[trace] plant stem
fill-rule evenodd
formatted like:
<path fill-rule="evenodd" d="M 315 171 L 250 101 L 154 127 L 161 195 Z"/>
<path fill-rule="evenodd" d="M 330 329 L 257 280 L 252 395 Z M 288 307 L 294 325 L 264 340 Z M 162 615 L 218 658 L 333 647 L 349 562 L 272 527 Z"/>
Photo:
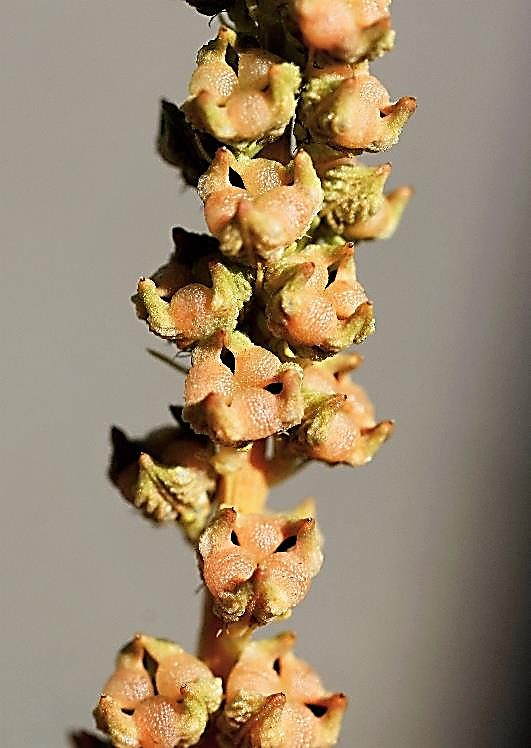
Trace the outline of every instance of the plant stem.
<path fill-rule="evenodd" d="M 245 623 L 239 623 L 226 626 L 212 613 L 212 599 L 209 591 L 204 590 L 203 617 L 200 632 L 198 650 L 198 655 L 210 668 L 215 675 L 225 679 L 251 636 L 252 628 Z"/>
<path fill-rule="evenodd" d="M 222 476 L 219 484 L 215 501 L 218 508 L 222 506 L 232 506 L 238 513 L 263 513 L 269 490 L 265 440 L 255 442 L 248 448 L 244 449 L 222 446 L 216 456 L 216 467 Z M 198 656 L 208 665 L 215 675 L 225 679 L 254 630 L 243 620 L 235 624 L 225 625 L 212 612 L 213 603 L 210 593 L 204 589 L 203 618 L 200 630 L 198 649 Z"/>

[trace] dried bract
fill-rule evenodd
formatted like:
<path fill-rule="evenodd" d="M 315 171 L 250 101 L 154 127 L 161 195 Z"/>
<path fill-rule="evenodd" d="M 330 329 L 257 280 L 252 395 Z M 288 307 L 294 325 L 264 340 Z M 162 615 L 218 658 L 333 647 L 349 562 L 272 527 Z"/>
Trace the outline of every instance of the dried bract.
<path fill-rule="evenodd" d="M 302 237 L 321 208 L 322 202 L 321 186 L 310 157 L 305 151 L 299 151 L 291 164 L 287 167 L 278 162 L 261 158 L 237 160 L 227 148 L 221 148 L 217 153 L 212 165 L 199 181 L 199 194 L 204 203 L 204 212 L 207 225 L 214 236 L 219 239 L 221 250 L 225 255 L 254 266 L 258 261 L 273 262 L 280 259 L 285 248 Z"/>
<path fill-rule="evenodd" d="M 158 523 L 177 522 L 190 540 L 195 541 L 205 527 L 211 507 L 211 501 L 216 488 L 217 478 L 211 463 L 214 448 L 206 439 L 192 434 L 184 434 L 177 428 L 160 429 L 150 434 L 142 440 L 132 442 L 118 429 L 114 428 L 112 432 L 114 451 L 110 471 L 110 477 L 125 498 L 148 518 Z"/>
<path fill-rule="evenodd" d="M 69 737 L 73 748 L 107 748 L 111 745 L 108 741 L 99 739 L 98 737 L 85 731 L 72 733 Z"/>
<path fill-rule="evenodd" d="M 253 155 L 261 144 L 281 136 L 295 112 L 297 94 L 301 81 L 300 71 L 296 65 L 286 62 L 262 49 L 241 47 L 234 31 L 222 26 L 219 31 L 217 38 L 201 49 L 198 55 L 197 67 L 190 81 L 189 96 L 181 108 L 192 125 L 239 150 L 247 150 L 252 146 L 249 155 Z"/>
<path fill-rule="evenodd" d="M 249 644 L 232 670 L 226 683 L 226 700 L 222 714 L 218 722 L 222 735 L 222 745 L 226 747 L 235 746 L 242 748 L 277 748 L 282 745 L 292 748 L 329 748 L 337 743 L 342 716 L 346 708 L 346 697 L 339 693 L 332 694 L 325 690 L 318 676 L 309 665 L 294 656 L 291 651 L 295 638 L 294 634 L 284 633 L 272 639 Z"/>
<path fill-rule="evenodd" d="M 237 332 L 230 334 L 218 334 L 206 343 L 197 345 L 192 353 L 192 365 L 185 382 L 185 405 L 183 417 L 196 433 L 207 434 L 215 441 L 227 444 L 235 444 L 268 437 L 300 423 L 303 411 L 301 390 L 302 370 L 295 364 L 284 364 L 271 352 L 254 344 L 243 334 Z"/>
<path fill-rule="evenodd" d="M 387 91 L 377 78 L 369 74 L 368 63 L 364 62 L 353 67 L 345 66 L 331 66 L 314 73 L 302 95 L 301 120 L 317 141 L 324 142 L 334 147 L 358 151 L 380 151 L 389 149 L 397 142 L 405 124 L 416 108 L 416 100 L 405 96 L 392 105 Z"/>
<path fill-rule="evenodd" d="M 199 539 L 198 550 L 203 579 L 212 596 L 214 613 L 227 624 L 242 620 L 250 625 L 263 625 L 280 616 L 286 616 L 305 596 L 311 581 L 322 565 L 321 538 L 314 518 L 297 515 L 269 515 L 238 513 L 232 507 L 221 510 Z"/>
<path fill-rule="evenodd" d="M 404 210 L 413 194 L 410 187 L 400 187 L 388 194 L 384 194 L 384 186 L 391 173 L 391 164 L 387 163 L 372 167 L 362 164 L 351 154 L 344 154 L 323 145 L 317 145 L 310 149 L 313 160 L 323 188 L 324 199 L 320 217 L 324 220 L 319 230 L 325 237 L 330 233 L 341 236 L 349 240 L 360 240 L 389 238 L 397 228 Z"/>
<path fill-rule="evenodd" d="M 105 685 L 98 704 L 94 711 L 97 726 L 109 736 L 115 748 L 186 748 L 197 744 L 207 725 L 210 715 L 218 709 L 223 695 L 221 679 L 214 677 L 208 667 L 200 660 L 187 653 L 175 643 L 138 634 L 121 652 L 117 658 L 116 669 Z"/>
<path fill-rule="evenodd" d="M 195 131 L 187 121 L 184 114 L 175 104 L 163 99 L 160 104 L 159 123 L 159 130 L 157 140 L 157 150 L 162 159 L 172 166 L 179 168 L 184 180 L 190 186 L 197 187 L 198 179 L 208 166 L 210 159 L 208 152 L 213 143 L 212 153 L 216 150 L 219 144 L 211 136 Z"/>
<path fill-rule="evenodd" d="M 354 245 L 346 244 L 342 246 L 310 245 L 300 251 L 291 253 L 266 272 L 264 288 L 267 324 L 273 334 L 288 341 L 291 347 L 301 355 L 312 357 L 318 352 L 334 353 L 355 342 L 360 344 L 374 329 L 372 307 L 361 284 L 357 281 L 354 259 Z"/>
<path fill-rule="evenodd" d="M 381 445 L 393 432 L 393 421 L 375 422 L 373 407 L 364 390 L 350 380 L 349 373 L 361 363 L 361 357 L 356 354 L 339 354 L 320 363 L 310 363 L 304 367 L 304 388 L 306 400 L 306 408 L 302 425 L 295 433 L 294 444 L 309 457 L 331 463 L 347 463 L 353 466 L 360 466 L 371 461 L 374 455 Z"/>

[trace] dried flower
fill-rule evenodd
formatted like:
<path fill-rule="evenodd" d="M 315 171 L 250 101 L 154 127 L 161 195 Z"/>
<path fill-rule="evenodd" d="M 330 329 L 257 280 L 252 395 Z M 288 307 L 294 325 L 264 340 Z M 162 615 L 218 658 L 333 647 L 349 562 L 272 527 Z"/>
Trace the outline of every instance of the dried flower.
<path fill-rule="evenodd" d="M 267 270 L 265 278 L 264 291 L 266 302 L 266 316 L 269 329 L 277 337 L 285 339 L 300 355 L 314 356 L 316 352 L 334 353 L 355 342 L 360 344 L 374 329 L 372 307 L 363 288 L 356 278 L 353 243 L 341 246 L 309 245 L 301 251 L 290 253 L 278 264 Z"/>
<path fill-rule="evenodd" d="M 217 38 L 202 48 L 198 54 L 197 67 L 191 78 L 188 98 L 181 108 L 193 126 L 238 149 L 249 151 L 249 155 L 253 155 L 263 143 L 280 137 L 294 114 L 296 105 L 296 96 L 301 80 L 297 65 L 285 62 L 265 50 L 240 46 L 235 32 L 223 26 L 219 30 Z"/>
<path fill-rule="evenodd" d="M 389 149 L 396 143 L 406 122 L 416 109 L 416 100 L 410 97 L 402 98 L 392 105 L 387 90 L 375 77 L 370 75 L 367 61 L 353 67 L 347 66 L 330 66 L 315 72 L 309 81 L 302 98 L 301 117 L 303 123 L 315 139 L 335 147 L 359 151 L 380 151 Z"/>
<path fill-rule="evenodd" d="M 277 748 L 282 744 L 294 748 L 327 748 L 336 744 L 339 733 L 341 720 L 347 704 L 346 697 L 341 693 L 332 694 L 326 691 L 316 673 L 304 662 L 294 656 L 291 651 L 295 638 L 295 634 L 285 633 L 274 638 L 248 644 L 229 676 L 226 685 L 226 699 L 223 711 L 218 723 L 223 736 L 223 745 L 244 748 Z"/>
<path fill-rule="evenodd" d="M 304 41 L 307 47 L 343 61 L 352 63 L 361 59 L 378 57 L 393 47 L 394 33 L 390 28 L 389 0 L 322 0 L 292 0 L 289 4 L 292 9 L 292 15 L 298 25 Z"/>
<path fill-rule="evenodd" d="M 213 599 L 213 610 L 218 617 L 227 623 L 243 620 L 251 625 L 263 625 L 280 616 L 286 616 L 305 596 L 311 581 L 322 565 L 321 537 L 314 518 L 300 515 L 313 507 L 306 504 L 290 515 L 241 514 L 230 508 L 221 509 L 199 539 L 198 552 L 203 579 Z"/>
<path fill-rule="evenodd" d="M 206 525 L 217 480 L 211 461 L 213 449 L 208 440 L 190 433 L 184 433 L 180 429 L 168 427 L 153 432 L 140 441 L 131 441 L 117 427 L 111 431 L 114 449 L 109 476 L 126 499 L 150 519 L 158 523 L 178 522 L 189 539 L 195 541 Z"/>
<path fill-rule="evenodd" d="M 291 164 L 287 167 L 278 162 L 259 158 L 237 161 L 229 149 L 223 148 L 218 150 L 210 168 L 199 180 L 199 194 L 204 203 L 205 219 L 212 234 L 219 239 L 221 251 L 227 256 L 254 265 L 260 260 L 271 262 L 278 260 L 285 248 L 303 236 L 322 206 L 322 189 L 310 156 L 302 150 L 298 152 Z"/>
<path fill-rule="evenodd" d="M 196 744 L 205 730 L 210 715 L 218 709 L 223 695 L 221 679 L 214 677 L 208 667 L 200 660 L 188 654 L 178 644 L 138 634 L 120 653 L 117 659 L 116 669 L 105 685 L 94 714 L 98 727 L 109 736 L 115 748 L 185 748 Z"/>
<path fill-rule="evenodd" d="M 167 339 L 175 341 L 182 349 L 209 337 L 218 330 L 235 330 L 242 307 L 251 298 L 252 288 L 249 276 L 242 268 L 226 264 L 217 250 L 217 243 L 212 241 L 211 237 L 203 237 L 179 230 L 174 230 L 176 251 L 167 264 L 162 267 L 149 279 L 141 278 L 138 284 L 138 293 L 133 297 L 139 318 L 146 319 L 152 332 Z"/>
<path fill-rule="evenodd" d="M 231 334 L 220 333 L 206 343 L 197 345 L 192 353 L 192 365 L 185 382 L 185 405 L 183 416 L 196 433 L 208 435 L 217 442 L 233 444 L 264 438 L 287 429 L 301 421 L 303 410 L 301 390 L 302 371 L 297 364 L 284 364 L 271 352 L 254 344 L 242 333 L 235 332 Z"/>
<path fill-rule="evenodd" d="M 304 379 L 303 384 L 306 400 L 306 407 L 303 421 L 300 428 L 295 432 L 294 444 L 309 457 L 331 463 L 347 463 L 353 466 L 359 466 L 370 462 L 377 450 L 393 431 L 393 421 L 375 422 L 373 407 L 364 390 L 349 379 L 349 372 L 358 367 L 362 359 L 358 354 L 339 354 L 322 362 L 309 364 L 304 367 Z"/>

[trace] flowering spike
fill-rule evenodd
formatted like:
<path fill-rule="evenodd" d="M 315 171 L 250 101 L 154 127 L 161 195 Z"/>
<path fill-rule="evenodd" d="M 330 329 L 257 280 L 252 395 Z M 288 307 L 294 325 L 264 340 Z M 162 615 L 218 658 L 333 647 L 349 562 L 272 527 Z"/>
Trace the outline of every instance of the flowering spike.
<path fill-rule="evenodd" d="M 220 141 L 229 144 L 237 150 L 252 155 L 265 143 L 281 136 L 295 112 L 296 102 L 295 96 L 301 83 L 300 71 L 295 64 L 283 62 L 279 57 L 260 49 L 240 47 L 236 33 L 222 25 L 219 30 L 217 38 L 201 49 L 198 55 L 197 66 L 190 82 L 189 96 L 182 108 L 188 120 L 194 127 L 209 133 Z"/>
<path fill-rule="evenodd" d="M 214 613 L 226 623 L 244 621 L 251 625 L 262 625 L 276 618 L 286 616 L 304 597 L 309 587 L 311 579 L 319 570 L 322 564 L 321 537 L 314 518 L 298 518 L 288 515 L 263 515 L 241 514 L 231 507 L 221 510 L 201 536 L 198 545 L 199 560 L 203 578 L 213 600 Z"/>
<path fill-rule="evenodd" d="M 163 100 L 157 145 L 160 156 L 181 170 L 186 183 L 197 186 L 211 238 L 174 228 L 175 253 L 151 278 L 141 278 L 133 300 L 138 314 L 157 335 L 192 353 L 189 370 L 162 354 L 153 354 L 186 374 L 184 407 L 171 409 L 180 427 L 158 429 L 136 443 L 113 430 L 115 451 L 109 473 L 125 498 L 155 522 L 179 522 L 195 548 L 206 593 L 198 660 L 174 643 L 139 635 L 122 652 L 95 710 L 96 721 L 117 748 L 279 748 L 328 748 L 336 743 L 346 698 L 326 691 L 312 669 L 292 655 L 294 634 L 249 644 L 256 627 L 288 617 L 307 592 L 322 563 L 322 541 L 312 499 L 283 515 L 263 511 L 268 489 L 311 459 L 356 466 L 368 463 L 393 429 L 392 421 L 375 422 L 373 407 L 364 390 L 348 378 L 362 357 L 342 351 L 374 331 L 373 307 L 357 278 L 354 241 L 390 237 L 412 192 L 408 187 L 384 193 L 391 165 L 367 166 L 357 159 L 365 151 L 387 150 L 395 143 L 417 104 L 411 97 L 392 103 L 387 90 L 369 71 L 369 61 L 391 48 L 394 39 L 387 0 L 187 0 L 203 14 L 226 10 L 233 28 L 221 27 L 215 39 L 201 48 L 182 108 Z M 81 735 L 78 748 L 89 748 L 94 741 Z"/>
<path fill-rule="evenodd" d="M 300 150 L 289 167 L 267 159 L 258 159 L 237 161 L 229 149 L 223 148 L 217 152 L 212 165 L 199 181 L 199 194 L 204 203 L 205 219 L 212 234 L 219 239 L 221 251 L 227 256 L 254 266 L 259 261 L 274 262 L 280 258 L 285 248 L 302 237 L 321 208 L 322 202 L 322 189 L 309 154 Z"/>
<path fill-rule="evenodd" d="M 416 108 L 416 100 L 410 97 L 402 98 L 394 104 L 390 103 L 389 94 L 377 78 L 369 74 L 368 64 L 365 62 L 353 67 L 343 66 L 331 66 L 317 72 L 311 78 L 303 95 L 301 118 L 303 123 L 317 141 L 325 142 L 334 147 L 358 151 L 380 151 L 389 149 L 397 142 L 405 124 Z"/>
<path fill-rule="evenodd" d="M 287 745 L 291 748 L 327 748 L 336 744 L 339 732 L 341 719 L 346 707 L 346 697 L 342 694 L 331 694 L 324 689 L 319 678 L 308 665 L 294 656 L 291 651 L 296 637 L 290 633 L 284 633 L 272 639 L 248 644 L 227 679 L 225 704 L 218 723 L 222 736 L 222 745 L 244 748 L 274 748 L 280 745 Z"/>
<path fill-rule="evenodd" d="M 197 743 L 205 730 L 210 715 L 218 709 L 222 698 L 221 679 L 214 677 L 206 665 L 198 659 L 188 654 L 178 644 L 138 634 L 121 652 L 117 658 L 116 669 L 105 685 L 98 704 L 94 711 L 97 726 L 109 736 L 115 748 L 187 748 Z"/>

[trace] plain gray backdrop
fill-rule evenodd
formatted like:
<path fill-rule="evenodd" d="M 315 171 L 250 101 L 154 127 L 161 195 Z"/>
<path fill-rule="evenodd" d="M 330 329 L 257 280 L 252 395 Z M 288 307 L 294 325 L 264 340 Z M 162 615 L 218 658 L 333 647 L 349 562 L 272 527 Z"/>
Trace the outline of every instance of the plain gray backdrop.
<path fill-rule="evenodd" d="M 360 748 L 499 748 L 522 743 L 526 558 L 529 518 L 526 508 L 527 302 L 529 287 L 529 6 L 527 0 L 419 2 L 395 0 L 396 49 L 373 66 L 393 97 L 416 95 L 420 107 L 391 154 L 394 184 L 413 183 L 417 192 L 394 239 L 358 249 L 358 274 L 375 303 L 378 333 L 362 346 L 366 359 L 358 379 L 368 388 L 380 417 L 397 419 L 396 433 L 370 466 L 354 471 L 313 466 L 274 494 L 273 506 L 286 509 L 308 494 L 316 496 L 326 543 L 326 565 L 288 624 L 299 632 L 297 653 L 316 665 L 329 689 L 347 691 L 351 700 L 339 745 Z M 105 478 L 109 425 L 115 422 L 136 435 L 168 420 L 167 404 L 180 402 L 182 383 L 169 368 L 150 359 L 144 349 L 154 342 L 128 302 L 139 275 L 152 272 L 170 254 L 170 226 L 204 227 L 199 200 L 153 152 L 159 96 L 182 101 L 198 46 L 215 34 L 207 19 L 174 0 L 4 0 L 0 7 L 2 327 L 2 650 L 1 745 L 6 748 L 65 747 L 68 729 L 91 725 L 91 712 L 118 647 L 137 630 L 170 637 L 193 648 L 199 611 L 198 576 L 194 558 L 176 531 L 154 530 L 123 502 Z"/>

